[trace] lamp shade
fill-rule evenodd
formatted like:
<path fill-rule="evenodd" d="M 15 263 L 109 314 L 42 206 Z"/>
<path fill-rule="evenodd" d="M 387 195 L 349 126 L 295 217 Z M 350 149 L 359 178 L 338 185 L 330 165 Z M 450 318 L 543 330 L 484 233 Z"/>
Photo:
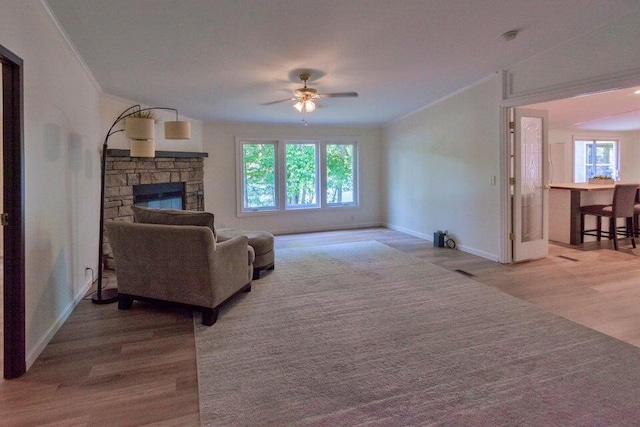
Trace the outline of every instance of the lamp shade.
<path fill-rule="evenodd" d="M 165 131 L 165 139 L 191 139 L 190 122 L 186 121 L 167 121 L 164 123 Z"/>
<path fill-rule="evenodd" d="M 153 119 L 145 118 L 134 118 L 130 117 L 126 119 L 125 126 L 126 134 L 127 138 L 139 140 L 154 140 L 154 125 L 155 123 Z"/>
<path fill-rule="evenodd" d="M 146 140 L 132 139 L 131 144 L 130 157 L 155 157 L 155 142 L 152 140 Z"/>

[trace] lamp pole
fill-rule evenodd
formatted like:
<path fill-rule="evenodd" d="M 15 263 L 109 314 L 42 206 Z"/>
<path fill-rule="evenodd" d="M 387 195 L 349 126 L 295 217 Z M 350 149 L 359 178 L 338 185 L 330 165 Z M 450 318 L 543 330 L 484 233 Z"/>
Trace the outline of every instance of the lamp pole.
<path fill-rule="evenodd" d="M 176 122 L 178 122 L 178 113 L 177 109 L 166 107 L 161 107 L 139 108 L 142 107 L 138 104 L 128 108 L 121 113 L 114 122 L 107 133 L 103 144 L 101 158 L 101 180 L 100 203 L 100 209 L 98 263 L 97 291 L 92 297 L 92 302 L 96 304 L 108 304 L 116 302 L 118 298 L 118 292 L 116 288 L 103 289 L 102 282 L 104 267 L 104 252 L 103 248 L 104 242 L 104 214 L 105 198 L 106 176 L 106 166 L 108 142 L 110 136 L 116 133 L 125 131 L 125 128 L 113 130 L 119 123 L 129 117 L 144 111 L 159 110 L 166 110 L 175 111 L 176 115 Z"/>

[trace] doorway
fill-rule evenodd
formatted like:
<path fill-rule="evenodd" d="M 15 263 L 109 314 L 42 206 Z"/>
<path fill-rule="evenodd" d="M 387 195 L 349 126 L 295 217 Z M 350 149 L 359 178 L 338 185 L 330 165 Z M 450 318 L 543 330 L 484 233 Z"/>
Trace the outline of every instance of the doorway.
<path fill-rule="evenodd" d="M 2 72 L 2 171 L 2 212 L 0 216 L 3 238 L 3 292 L 3 377 L 9 379 L 18 377 L 26 372 L 25 329 L 25 263 L 24 214 L 25 203 L 24 194 L 23 86 L 23 60 L 0 44 L 0 61 Z"/>
<path fill-rule="evenodd" d="M 548 165 L 546 161 L 548 146 L 548 116 L 547 111 L 518 107 L 510 110 L 511 119 L 509 128 L 512 136 L 510 140 L 511 161 L 510 176 L 514 178 L 510 182 L 512 190 L 511 194 L 513 227 L 511 236 L 512 246 L 512 261 L 517 262 L 547 257 L 548 251 L 548 193 L 547 184 L 548 178 Z"/>
<path fill-rule="evenodd" d="M 4 236 L 4 232 L 3 227 L 0 227 L 0 295 L 4 295 L 4 250 L 3 246 Z M 4 304 L 0 304 L 0 337 L 3 337 L 0 340 L 0 366 L 4 366 Z M 3 146 L 0 142 L 0 188 L 3 188 Z M 3 125 L 2 127 L 3 119 L 3 106 L 0 102 L 0 141 L 4 141 L 3 134 Z M 3 212 L 3 198 L 0 196 L 0 212 Z M 3 89 L 1 84 L 0 87 L 0 100 L 2 98 Z M 0 61 L 0 75 L 2 72 L 3 66 Z"/>
<path fill-rule="evenodd" d="M 592 137 L 596 139 L 621 139 L 620 171 L 617 176 L 621 181 L 640 182 L 640 169 L 636 165 L 640 163 L 640 85 L 640 75 L 636 80 L 607 90 L 597 89 L 592 92 L 563 98 L 551 97 L 549 101 L 531 103 L 519 102 L 503 108 L 506 122 L 511 108 L 517 106 L 523 108 L 548 111 L 549 119 L 549 173 L 550 179 L 546 183 L 573 183 L 575 176 L 575 156 L 574 141 L 581 138 Z M 505 191 L 505 203 L 508 207 L 504 223 L 507 234 L 513 232 L 513 218 L 510 213 L 513 206 L 512 184 Z M 509 236 L 504 239 L 503 256 L 507 262 L 513 262 L 513 246 Z M 511 169 L 513 159 L 510 155 L 509 140 L 506 136 L 504 163 L 506 172 Z M 561 224 L 554 223 L 555 209 L 550 222 L 549 240 L 565 242 L 554 237 Z M 538 95 L 536 102 L 542 97 Z M 549 210 L 548 204 L 544 209 Z"/>

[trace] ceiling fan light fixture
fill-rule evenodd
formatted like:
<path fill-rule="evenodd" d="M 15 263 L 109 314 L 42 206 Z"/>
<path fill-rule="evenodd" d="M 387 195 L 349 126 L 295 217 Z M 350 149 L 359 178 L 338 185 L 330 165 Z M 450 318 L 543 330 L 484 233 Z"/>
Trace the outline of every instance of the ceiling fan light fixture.
<path fill-rule="evenodd" d="M 317 107 L 316 101 L 325 98 L 341 98 L 358 97 L 358 92 L 320 93 L 314 88 L 308 87 L 307 84 L 311 74 L 305 73 L 298 75 L 303 83 L 303 87 L 294 90 L 293 94 L 293 98 L 290 98 L 264 103 L 260 105 L 270 105 L 288 101 L 296 101 L 293 106 L 296 110 L 304 115 L 315 111 Z M 307 124 L 303 117 L 303 121 Z"/>
<path fill-rule="evenodd" d="M 313 100 L 306 100 L 304 104 L 304 109 L 305 107 L 306 112 L 313 112 L 316 108 L 316 106 Z"/>
<path fill-rule="evenodd" d="M 303 99 L 305 98 L 301 99 L 295 104 L 293 106 L 298 112 L 303 113 L 309 113 L 313 112 L 316 108 L 316 106 L 315 102 L 311 99 Z"/>

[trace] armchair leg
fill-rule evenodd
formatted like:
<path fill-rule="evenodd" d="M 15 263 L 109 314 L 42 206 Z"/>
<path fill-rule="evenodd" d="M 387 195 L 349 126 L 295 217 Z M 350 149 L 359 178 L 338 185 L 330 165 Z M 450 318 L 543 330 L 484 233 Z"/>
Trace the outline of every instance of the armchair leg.
<path fill-rule="evenodd" d="M 202 314 L 202 324 L 206 326 L 211 326 L 217 321 L 218 313 L 218 308 L 213 309 L 211 308 L 204 308 Z"/>
<path fill-rule="evenodd" d="M 133 298 L 119 294 L 118 297 L 118 309 L 123 310 L 127 310 L 131 309 L 133 302 Z"/>
<path fill-rule="evenodd" d="M 261 271 L 265 270 L 272 271 L 275 269 L 275 263 L 271 263 L 270 265 L 259 267 L 253 269 L 253 273 L 252 280 L 256 280 L 260 279 L 260 277 Z"/>

